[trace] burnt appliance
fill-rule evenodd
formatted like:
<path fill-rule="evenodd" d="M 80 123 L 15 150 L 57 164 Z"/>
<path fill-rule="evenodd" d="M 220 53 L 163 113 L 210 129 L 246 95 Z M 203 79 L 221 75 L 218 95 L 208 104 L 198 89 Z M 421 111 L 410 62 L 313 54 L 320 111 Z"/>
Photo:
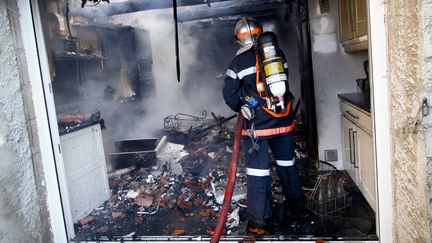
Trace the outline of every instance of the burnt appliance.
<path fill-rule="evenodd" d="M 109 154 L 112 166 L 114 170 L 128 167 L 134 165 L 137 167 L 150 167 L 156 164 L 157 159 L 156 152 L 156 148 L 158 144 L 158 139 L 154 138 L 149 139 L 136 139 L 120 140 L 114 141 L 114 152 Z"/>

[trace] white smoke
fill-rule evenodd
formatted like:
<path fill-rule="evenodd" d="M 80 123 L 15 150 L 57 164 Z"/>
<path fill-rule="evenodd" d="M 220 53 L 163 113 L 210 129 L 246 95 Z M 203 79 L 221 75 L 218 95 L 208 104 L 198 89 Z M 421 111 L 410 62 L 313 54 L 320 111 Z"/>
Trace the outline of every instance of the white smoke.
<path fill-rule="evenodd" d="M 207 110 L 208 113 L 213 112 L 217 114 L 229 114 L 230 112 L 222 99 L 221 89 L 223 80 L 217 79 L 215 73 L 210 74 L 205 70 L 197 70 L 193 67 L 201 61 L 200 55 L 206 55 L 203 53 L 197 53 L 197 46 L 201 38 L 193 33 L 194 23 L 179 24 L 179 41 L 181 82 L 177 82 L 176 68 L 175 37 L 174 24 L 172 10 L 167 9 L 163 10 L 154 10 L 111 17 L 112 23 L 130 26 L 134 28 L 143 29 L 149 31 L 150 37 L 153 61 L 153 74 L 156 86 L 156 95 L 143 100 L 142 104 L 148 112 L 147 115 L 139 118 L 140 122 L 134 133 L 138 131 L 144 136 L 153 132 L 159 130 L 163 127 L 163 118 L 169 115 L 174 115 L 178 113 L 183 113 L 200 116 L 202 110 Z M 209 42 L 208 48 L 212 48 Z"/>
<path fill-rule="evenodd" d="M 234 55 L 236 47 L 233 35 L 233 31 L 236 20 L 234 17 L 225 21 L 231 21 L 231 26 L 226 24 L 218 25 L 217 20 L 191 21 L 178 24 L 181 82 L 177 82 L 176 68 L 175 37 L 173 13 L 173 9 L 158 9 L 112 16 L 106 24 L 117 26 L 130 26 L 136 29 L 142 29 L 149 32 L 152 56 L 152 69 L 155 85 L 155 95 L 143 99 L 141 103 L 136 105 L 141 107 L 145 112 L 137 115 L 123 111 L 124 115 L 123 119 L 129 120 L 125 124 L 133 124 L 132 126 L 126 125 L 124 131 L 115 131 L 125 138 L 136 137 L 147 137 L 163 128 L 163 119 L 169 115 L 174 115 L 178 113 L 182 113 L 199 116 L 203 110 L 227 117 L 233 113 L 224 103 L 222 96 L 223 77 L 230 60 Z M 179 7 L 179 11 L 185 16 L 200 16 L 200 11 L 210 11 L 217 9 L 218 4 L 214 3 L 211 8 L 204 6 L 194 6 L 191 12 L 192 7 Z M 108 19 L 104 14 L 104 9 L 109 10 L 110 5 L 108 4 L 92 9 L 92 15 L 101 23 L 101 19 Z M 265 31 L 273 31 L 277 29 L 273 22 L 263 23 Z M 228 3 L 221 3 L 221 8 L 226 8 Z M 116 108 L 112 108 L 115 113 Z"/>

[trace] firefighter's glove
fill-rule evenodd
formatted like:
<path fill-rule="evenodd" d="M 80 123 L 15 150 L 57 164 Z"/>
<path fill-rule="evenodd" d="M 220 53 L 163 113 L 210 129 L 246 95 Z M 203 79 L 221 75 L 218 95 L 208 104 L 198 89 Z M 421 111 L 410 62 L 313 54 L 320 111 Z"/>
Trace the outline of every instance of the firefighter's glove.
<path fill-rule="evenodd" d="M 245 104 L 241 107 L 241 111 L 245 119 L 250 120 L 255 117 L 255 109 L 257 109 L 258 108 L 260 103 L 259 100 L 252 96 L 246 96 L 243 101 Z"/>
<path fill-rule="evenodd" d="M 248 105 L 244 105 L 241 107 L 241 111 L 244 118 L 248 120 L 250 120 L 255 116 L 254 112 L 255 113 L 253 109 L 251 109 Z"/>

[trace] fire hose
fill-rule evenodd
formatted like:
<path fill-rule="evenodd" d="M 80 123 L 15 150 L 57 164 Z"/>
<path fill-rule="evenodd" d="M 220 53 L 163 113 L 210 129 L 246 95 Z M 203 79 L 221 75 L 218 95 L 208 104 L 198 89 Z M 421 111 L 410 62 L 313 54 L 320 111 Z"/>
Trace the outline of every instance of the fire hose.
<path fill-rule="evenodd" d="M 230 207 L 233 192 L 235 183 L 238 164 L 238 160 L 240 152 L 241 132 L 244 126 L 244 118 L 241 112 L 239 112 L 237 120 L 236 127 L 234 135 L 234 141 L 232 150 L 232 154 L 228 176 L 228 177 L 223 203 L 221 207 L 217 223 L 213 232 L 210 242 L 215 243 L 219 242 L 225 225 Z"/>

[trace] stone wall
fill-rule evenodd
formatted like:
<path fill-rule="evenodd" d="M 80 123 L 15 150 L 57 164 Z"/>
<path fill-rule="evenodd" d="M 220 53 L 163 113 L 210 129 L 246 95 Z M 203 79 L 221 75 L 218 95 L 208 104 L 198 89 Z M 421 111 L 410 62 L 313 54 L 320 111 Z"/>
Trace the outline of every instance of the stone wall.
<path fill-rule="evenodd" d="M 31 149 L 33 137 L 27 124 L 31 124 L 29 108 L 26 104 L 30 104 L 29 95 L 29 83 L 22 71 L 26 67 L 19 55 L 23 55 L 22 42 L 17 37 L 20 29 L 18 22 L 19 15 L 16 1 L 0 1 L 0 47 L 0 88 L 1 92 L 0 99 L 0 189 L 1 193 L 0 200 L 0 242 L 50 242 L 50 238 L 47 213 L 41 202 L 45 202 L 44 195 L 37 187 L 35 171 L 40 171 L 34 167 L 33 160 L 36 155 Z"/>
<path fill-rule="evenodd" d="M 424 95 L 428 100 L 429 105 L 431 105 L 432 99 L 432 0 L 422 0 L 422 22 L 423 44 L 422 60 L 423 70 L 422 77 L 424 85 Z M 424 123 L 427 129 L 425 132 L 427 145 L 426 147 L 426 151 L 428 167 L 428 173 L 429 205 L 429 235 L 432 240 L 432 200 L 431 202 L 432 194 L 432 132 L 430 128 L 432 128 L 432 116 L 431 115 L 424 117 Z"/>
<path fill-rule="evenodd" d="M 428 219 L 429 197 L 427 183 L 428 175 L 424 136 L 425 132 L 422 126 L 415 125 L 422 120 L 421 107 L 424 94 L 423 69 L 423 40 L 421 12 L 422 5 L 420 0 L 406 1 L 402 0 L 387 1 L 388 39 L 388 75 L 390 87 L 390 104 L 391 128 L 393 171 L 394 221 L 393 231 L 395 242 L 430 242 Z"/>

